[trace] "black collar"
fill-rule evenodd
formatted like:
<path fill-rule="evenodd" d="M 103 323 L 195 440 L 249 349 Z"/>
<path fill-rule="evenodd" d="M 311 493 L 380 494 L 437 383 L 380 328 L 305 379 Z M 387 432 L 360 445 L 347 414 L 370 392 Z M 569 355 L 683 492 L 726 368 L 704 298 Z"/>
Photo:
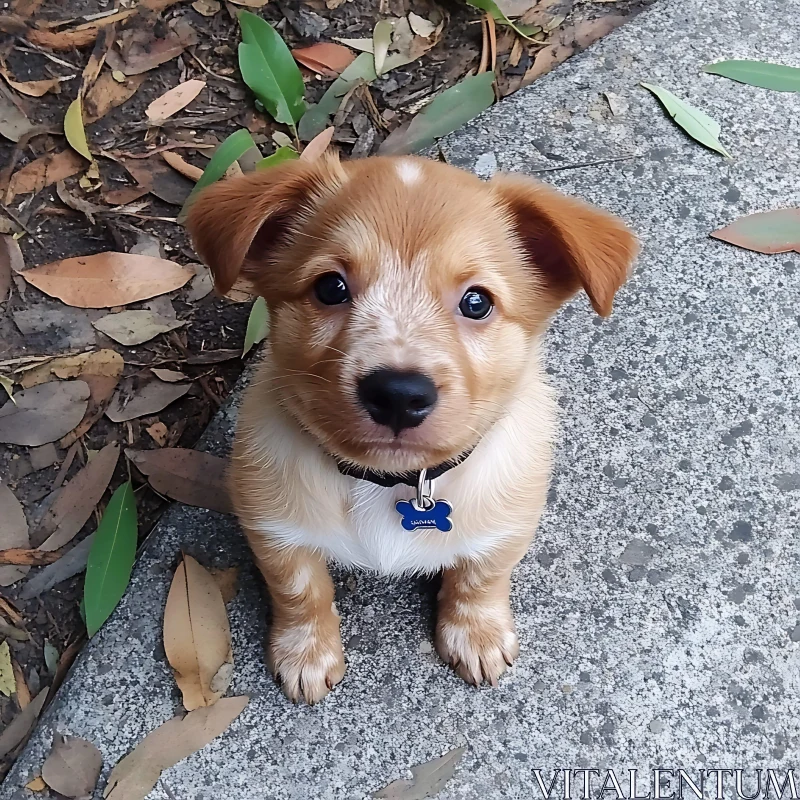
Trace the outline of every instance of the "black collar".
<path fill-rule="evenodd" d="M 401 484 L 417 487 L 420 471 L 410 471 L 402 473 L 393 473 L 381 472 L 335 459 L 339 471 L 343 474 L 384 487 L 391 487 Z M 469 450 L 460 456 L 427 469 L 426 478 L 430 480 L 436 479 L 465 460 L 473 450 Z"/>

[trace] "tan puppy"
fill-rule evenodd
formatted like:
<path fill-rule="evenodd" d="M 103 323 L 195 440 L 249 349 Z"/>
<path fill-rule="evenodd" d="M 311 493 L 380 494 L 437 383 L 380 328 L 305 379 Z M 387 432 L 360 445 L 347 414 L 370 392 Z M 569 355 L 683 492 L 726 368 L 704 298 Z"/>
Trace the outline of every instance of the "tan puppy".
<path fill-rule="evenodd" d="M 288 697 L 317 702 L 342 678 L 345 668 L 333 587 L 326 559 L 390 574 L 443 572 L 436 630 L 437 652 L 469 683 L 495 682 L 519 653 L 509 600 L 510 573 L 530 545 L 545 500 L 557 412 L 541 368 L 541 336 L 552 313 L 582 287 L 599 315 L 608 315 L 637 250 L 635 238 L 619 219 L 524 177 L 499 176 L 487 182 L 444 164 L 411 157 L 369 159 L 342 164 L 331 155 L 315 163 L 297 161 L 211 186 L 193 206 L 188 222 L 198 253 L 213 271 L 219 292 L 226 292 L 240 275 L 252 280 L 271 310 L 271 330 L 264 360 L 241 408 L 231 481 L 237 513 L 272 597 L 273 615 L 268 648 L 270 665 Z M 434 489 L 418 476 L 424 468 L 437 478 Z"/>

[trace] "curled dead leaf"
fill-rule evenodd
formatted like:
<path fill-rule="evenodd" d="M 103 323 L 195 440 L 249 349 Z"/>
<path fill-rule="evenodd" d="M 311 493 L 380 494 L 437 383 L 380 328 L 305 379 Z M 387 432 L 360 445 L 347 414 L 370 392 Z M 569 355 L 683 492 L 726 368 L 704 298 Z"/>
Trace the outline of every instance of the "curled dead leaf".
<path fill-rule="evenodd" d="M 192 384 L 182 384 L 166 383 L 155 379 L 136 385 L 133 378 L 123 382 L 118 388 L 105 412 L 107 417 L 113 422 L 122 422 L 158 413 L 173 402 L 182 397 L 190 390 Z"/>
<path fill-rule="evenodd" d="M 51 789 L 68 798 L 79 798 L 91 795 L 97 783 L 102 765 L 102 756 L 94 744 L 78 736 L 69 736 L 56 733 L 51 750 L 42 767 L 41 777 Z"/>
<path fill-rule="evenodd" d="M 163 121 L 184 108 L 192 102 L 206 86 L 206 81 L 197 79 L 191 79 L 176 86 L 151 102 L 146 109 L 145 113 L 151 123 L 156 125 Z"/>
<path fill-rule="evenodd" d="M 165 162 L 174 169 L 186 177 L 195 182 L 199 180 L 203 173 L 203 169 L 195 166 L 187 162 L 184 158 L 174 151 L 163 151 L 161 156 Z"/>
<path fill-rule="evenodd" d="M 310 70 L 326 77 L 335 78 L 348 66 L 352 63 L 355 57 L 350 49 L 342 45 L 328 42 L 321 42 L 310 46 L 292 50 L 292 55 L 298 63 Z"/>
<path fill-rule="evenodd" d="M 54 155 L 43 156 L 28 164 L 15 173 L 10 179 L 5 196 L 5 204 L 11 203 L 18 194 L 36 193 L 48 186 L 76 174 L 85 168 L 85 161 L 77 153 L 70 149 L 62 151 Z"/>
<path fill-rule="evenodd" d="M 90 124 L 102 118 L 112 109 L 123 104 L 133 96 L 146 78 L 145 74 L 123 77 L 123 81 L 117 81 L 111 71 L 102 72 L 84 98 L 84 120 L 86 124 Z"/>

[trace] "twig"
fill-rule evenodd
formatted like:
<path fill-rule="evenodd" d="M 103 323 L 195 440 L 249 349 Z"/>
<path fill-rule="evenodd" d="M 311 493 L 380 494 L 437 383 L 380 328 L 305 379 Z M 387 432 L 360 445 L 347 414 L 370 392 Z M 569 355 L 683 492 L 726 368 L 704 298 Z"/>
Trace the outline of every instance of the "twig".
<path fill-rule="evenodd" d="M 51 54 L 49 51 L 34 44 L 25 39 L 17 38 L 17 40 L 22 46 L 16 48 L 23 52 L 37 52 L 44 56 L 55 63 L 69 68 L 73 70 L 79 70 L 79 67 L 65 60 L 59 58 Z"/>
<path fill-rule="evenodd" d="M 7 206 L 0 204 L 0 207 L 7 216 L 24 230 L 42 249 L 46 249 L 45 246 L 39 238 L 19 217 L 16 213 L 11 211 Z"/>
<path fill-rule="evenodd" d="M 236 80 L 216 73 L 206 66 L 194 53 L 187 49 L 183 52 L 190 57 L 194 61 L 195 61 L 202 70 L 213 77 L 228 82 L 236 84 Z"/>
<path fill-rule="evenodd" d="M 496 25 L 494 17 L 490 14 L 486 13 L 486 29 L 488 34 L 489 44 L 489 70 L 494 71 L 496 67 L 497 51 Z"/>
<path fill-rule="evenodd" d="M 571 164 L 528 170 L 529 173 L 534 173 L 558 171 L 586 167 L 601 165 L 635 159 L 642 156 L 633 154 L 625 156 Z"/>
<path fill-rule="evenodd" d="M 487 23 L 488 13 L 485 13 L 481 20 L 482 39 L 481 52 L 481 56 L 478 68 L 476 74 L 482 74 L 487 71 L 489 56 L 488 28 Z"/>
<path fill-rule="evenodd" d="M 7 565 L 36 566 L 48 565 L 53 563 L 61 558 L 61 554 L 51 551 L 44 551 L 37 549 L 12 548 L 10 549 L 0 550 L 0 564 Z"/>

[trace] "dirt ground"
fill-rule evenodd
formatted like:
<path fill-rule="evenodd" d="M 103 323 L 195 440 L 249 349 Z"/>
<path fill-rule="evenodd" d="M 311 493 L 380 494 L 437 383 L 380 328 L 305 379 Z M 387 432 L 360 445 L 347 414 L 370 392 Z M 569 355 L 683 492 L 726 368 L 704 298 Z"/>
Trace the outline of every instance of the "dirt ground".
<path fill-rule="evenodd" d="M 96 15 L 113 10 L 110 0 L 74 0 L 64 3 L 17 0 L 0 20 L 0 60 L 7 78 L 24 83 L 73 75 L 60 83 L 60 92 L 34 97 L 5 84 L 0 98 L 24 112 L 34 127 L 16 143 L 0 137 L 0 222 L 3 234 L 16 235 L 27 267 L 100 252 L 128 252 L 133 246 L 160 246 L 160 255 L 184 265 L 198 261 L 175 215 L 194 184 L 160 159 L 159 149 L 167 147 L 201 169 L 216 145 L 239 127 L 248 127 L 265 156 L 275 149 L 274 132 L 287 130 L 259 112 L 237 69 L 238 6 L 216 0 L 152 3 L 140 13 L 118 23 L 115 36 L 161 37 L 178 29 L 186 44 L 181 54 L 126 81 L 142 81 L 133 96 L 85 127 L 90 146 L 97 159 L 100 177 L 82 178 L 85 167 L 65 179 L 66 204 L 53 184 L 13 194 L 14 175 L 36 159 L 69 149 L 62 133 L 65 111 L 78 92 L 94 43 L 68 48 L 35 44 L 31 30 L 60 34 L 86 24 Z M 122 380 L 145 380 L 152 366 L 182 371 L 192 382 L 188 394 L 160 411 L 120 424 L 104 416 L 79 439 L 68 472 L 62 469 L 71 449 L 55 443 L 38 448 L 0 444 L 0 478 L 22 505 L 31 530 L 55 497 L 54 481 L 70 480 L 92 455 L 112 440 L 141 450 L 174 445 L 191 448 L 234 385 L 244 363 L 240 355 L 252 299 L 246 295 L 231 299 L 216 297 L 202 271 L 196 279 L 166 297 L 166 311 L 187 324 L 136 346 L 124 347 L 90 325 L 110 310 L 72 308 L 38 290 L 15 273 L 8 302 L 0 295 L 0 375 L 15 379 L 26 358 L 64 355 L 102 348 L 117 350 L 126 361 Z M 542 29 L 530 41 L 519 38 L 509 27 L 482 22 L 483 13 L 459 0 L 273 0 L 254 11 L 275 24 L 291 49 L 342 38 L 369 38 L 378 19 L 416 14 L 440 28 L 421 57 L 354 91 L 336 116 L 333 141 L 345 157 L 370 155 L 390 131 L 410 119 L 433 96 L 481 66 L 496 35 L 497 96 L 508 95 L 589 43 L 653 0 L 544 0 L 512 3 L 508 13 Z M 34 567 L 25 578 L 0 589 L 0 643 L 5 637 L 17 669 L 17 693 L 0 697 L 0 732 L 15 718 L 29 695 L 61 678 L 86 637 L 80 609 L 84 578 L 80 573 L 32 599 L 21 599 L 22 588 L 41 568 Z M 192 77 L 208 82 L 196 100 L 158 127 L 149 127 L 144 109 L 167 90 Z M 151 531 L 167 503 L 134 470 L 141 540 Z M 307 101 L 317 101 L 332 79 L 304 69 Z M 102 505 L 64 550 L 64 554 L 95 529 Z M 127 480 L 130 467 L 121 456 L 109 490 Z M 72 206 L 77 197 L 104 209 L 90 218 Z M 137 168 L 143 196 L 124 203 L 136 183 L 128 170 Z M 19 746 L 0 759 L 0 777 L 8 769 Z M 146 429 L 163 422 L 160 442 Z M 0 387 L 0 406 L 11 402 Z M 113 70 L 107 60 L 100 76 Z M 122 0 L 117 9 L 134 7 Z"/>

